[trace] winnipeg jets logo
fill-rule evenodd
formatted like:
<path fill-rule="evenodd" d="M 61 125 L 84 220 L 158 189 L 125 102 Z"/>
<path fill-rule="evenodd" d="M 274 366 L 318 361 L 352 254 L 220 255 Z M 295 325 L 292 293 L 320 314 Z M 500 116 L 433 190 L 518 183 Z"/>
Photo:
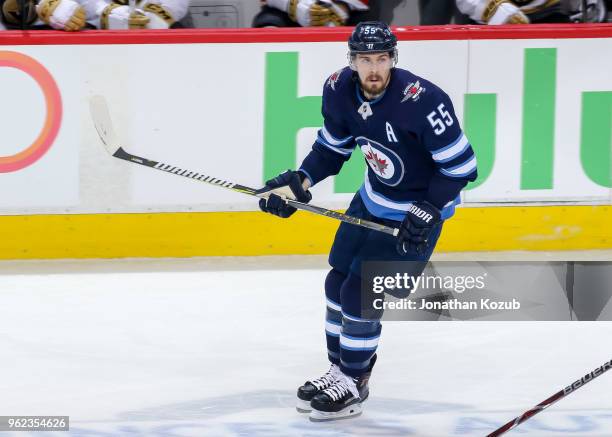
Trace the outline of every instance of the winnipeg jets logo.
<path fill-rule="evenodd" d="M 364 137 L 357 137 L 356 141 L 361 150 L 370 169 L 374 174 L 378 180 L 386 185 L 395 186 L 399 184 L 403 178 L 404 174 L 404 165 L 397 153 L 385 146 L 377 142 Z"/>
<path fill-rule="evenodd" d="M 382 159 L 377 155 L 378 154 L 371 149 L 364 155 L 368 163 L 375 171 L 375 172 L 380 174 L 384 176 L 385 175 L 385 171 L 389 165 L 386 159 Z"/>
<path fill-rule="evenodd" d="M 419 100 L 421 94 L 427 90 L 420 85 L 420 81 L 416 81 L 418 82 L 411 83 L 404 89 L 403 93 L 404 97 L 401 101 L 401 103 L 405 102 L 411 99 L 415 102 Z"/>
<path fill-rule="evenodd" d="M 338 70 L 329 77 L 328 84 L 334 91 L 336 90 L 335 86 L 339 79 L 342 72 L 342 70 Z"/>

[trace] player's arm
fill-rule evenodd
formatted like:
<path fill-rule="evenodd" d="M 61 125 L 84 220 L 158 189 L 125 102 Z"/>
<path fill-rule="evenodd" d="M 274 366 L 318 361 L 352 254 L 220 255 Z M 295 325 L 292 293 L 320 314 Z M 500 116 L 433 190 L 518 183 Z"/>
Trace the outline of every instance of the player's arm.
<path fill-rule="evenodd" d="M 296 210 L 286 203 L 282 197 L 308 203 L 311 199 L 311 195 L 308 189 L 328 177 L 338 174 L 343 165 L 350 157 L 355 147 L 354 139 L 349 133 L 341 117 L 341 110 L 335 106 L 337 96 L 333 95 L 336 91 L 327 82 L 323 94 L 322 114 L 324 118 L 324 126 L 318 131 L 317 138 L 308 154 L 297 171 L 289 170 L 268 181 L 262 190 L 270 192 L 270 196 L 266 199 L 262 199 L 259 206 L 261 210 L 285 218 L 293 214 Z"/>
<path fill-rule="evenodd" d="M 265 4 L 269 6 L 283 11 L 287 13 L 291 20 L 304 27 L 313 26 L 339 26 L 343 25 L 348 21 L 349 15 L 349 7 L 343 2 L 332 0 L 266 0 Z"/>
<path fill-rule="evenodd" d="M 153 29 L 163 29 L 168 28 L 178 21 L 182 19 L 187 15 L 189 4 L 189 0 L 150 0 L 145 3 L 143 8 L 144 14 L 151 20 L 146 28 Z"/>
<path fill-rule="evenodd" d="M 338 174 L 344 164 L 350 157 L 355 147 L 354 138 L 349 135 L 343 137 L 334 135 L 329 131 L 338 132 L 342 131 L 332 129 L 333 123 L 326 121 L 323 127 L 318 133 L 317 138 L 310 151 L 301 164 L 299 171 L 305 174 L 309 181 L 311 187 L 330 176 Z"/>
<path fill-rule="evenodd" d="M 462 13 L 467 15 L 475 21 L 479 23 L 494 25 L 503 24 L 528 24 L 530 19 L 523 13 L 519 7 L 509 0 L 456 0 L 457 6 Z"/>
<path fill-rule="evenodd" d="M 166 29 L 186 16 L 188 10 L 189 0 L 151 0 L 137 1 L 135 10 L 131 12 L 128 4 L 128 0 L 82 0 L 87 14 L 87 20 L 91 22 L 101 29 L 124 29 L 128 28 L 135 29 Z"/>
<path fill-rule="evenodd" d="M 414 202 L 406 217 L 402 223 L 398 237 L 398 249 L 399 253 L 415 252 L 419 253 L 427 248 L 427 240 L 432 230 L 442 219 L 442 212 L 444 208 L 453 205 L 462 189 L 471 181 L 475 180 L 477 176 L 477 163 L 475 154 L 466 136 L 461 129 L 451 101 L 446 94 L 439 92 L 429 96 L 423 104 L 425 110 L 421 114 L 420 132 L 419 139 L 431 155 L 436 170 L 430 180 L 424 201 Z"/>
<path fill-rule="evenodd" d="M 135 10 L 130 12 L 127 0 L 81 0 L 87 15 L 87 21 L 99 29 L 146 29 L 150 21 L 137 3 Z"/>
<path fill-rule="evenodd" d="M 68 31 L 77 31 L 83 29 L 86 23 L 86 11 L 76 0 L 41 0 L 36 7 L 36 11 L 39 18 L 46 24 L 50 26 L 54 29 Z"/>

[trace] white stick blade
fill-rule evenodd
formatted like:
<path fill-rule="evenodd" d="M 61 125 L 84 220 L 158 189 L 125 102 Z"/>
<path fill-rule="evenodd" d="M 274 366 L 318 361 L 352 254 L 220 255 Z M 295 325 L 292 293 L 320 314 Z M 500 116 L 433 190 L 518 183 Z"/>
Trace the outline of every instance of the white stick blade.
<path fill-rule="evenodd" d="M 113 129 L 109 111 L 106 101 L 106 99 L 102 96 L 97 95 L 90 98 L 90 110 L 93 122 L 97 132 L 107 151 L 112 155 L 120 148 L 117 138 Z"/>

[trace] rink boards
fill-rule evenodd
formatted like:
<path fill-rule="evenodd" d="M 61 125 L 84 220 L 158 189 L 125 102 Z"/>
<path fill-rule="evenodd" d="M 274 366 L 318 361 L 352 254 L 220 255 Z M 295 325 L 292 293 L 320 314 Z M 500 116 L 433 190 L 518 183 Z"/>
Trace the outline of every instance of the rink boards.
<path fill-rule="evenodd" d="M 120 141 L 133 153 L 257 188 L 269 177 L 298 164 L 308 151 L 320 124 L 321 87 L 327 76 L 344 64 L 348 29 L 242 30 L 189 30 L 173 32 L 85 32 L 80 34 L 3 32 L 0 36 L 0 74 L 5 102 L 21 102 L 0 107 L 0 119 L 7 121 L 0 150 L 0 259 L 293 254 L 326 253 L 338 222 L 302 213 L 284 221 L 258 213 L 256 199 L 135 166 L 110 158 L 101 147 L 88 114 L 88 97 L 98 94 L 106 96 Z M 438 248 L 447 251 L 596 249 L 612 247 L 611 171 L 612 105 L 612 60 L 600 54 L 612 51 L 612 27 L 603 24 L 583 27 L 545 25 L 524 27 L 399 28 L 400 65 L 441 85 L 452 97 L 459 120 L 477 152 L 480 178 L 463 193 L 463 206 L 446 226 Z M 339 175 L 313 188 L 315 205 L 343 210 L 363 180 L 364 162 L 358 150 Z"/>
<path fill-rule="evenodd" d="M 289 220 L 283 220 L 257 212 L 209 212 L 201 213 L 110 214 L 9 216 L 0 217 L 0 238 L 3 242 L 0 257 L 7 259 L 57 258 L 171 257 L 294 254 L 321 254 L 329 251 L 338 222 L 333 220 L 299 211 Z M 612 216 L 611 208 L 607 206 L 557 206 L 553 207 L 513 207 L 459 208 L 455 218 L 447 222 L 437 247 L 437 251 L 546 250 L 574 250 L 607 249 L 612 245 L 612 232 L 606 223 L 610 223 Z"/>

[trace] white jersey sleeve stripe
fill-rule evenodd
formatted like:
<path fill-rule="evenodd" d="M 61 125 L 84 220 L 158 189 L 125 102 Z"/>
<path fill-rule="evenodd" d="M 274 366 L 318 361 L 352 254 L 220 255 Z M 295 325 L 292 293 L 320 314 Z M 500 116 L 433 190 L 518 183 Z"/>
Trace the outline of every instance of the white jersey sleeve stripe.
<path fill-rule="evenodd" d="M 347 149 L 342 149 L 334 146 L 326 142 L 324 138 L 320 135 L 319 135 L 316 142 L 327 148 L 335 152 L 345 156 L 351 155 L 354 148 L 354 147 Z"/>
<path fill-rule="evenodd" d="M 343 139 L 337 139 L 332 135 L 329 132 L 326 128 L 327 127 L 324 127 L 319 131 L 322 137 L 331 145 L 336 146 L 340 146 L 344 145 L 354 138 L 351 136 L 347 137 Z"/>
<path fill-rule="evenodd" d="M 472 156 L 469 160 L 464 163 L 450 169 L 439 169 L 444 175 L 454 177 L 462 177 L 466 176 L 471 173 L 476 169 L 477 162 L 476 161 L 476 157 Z"/>
<path fill-rule="evenodd" d="M 455 142 L 449 146 L 432 153 L 432 156 L 435 162 L 440 163 L 447 162 L 457 157 L 463 153 L 470 145 L 466 136 L 462 134 L 459 140 Z"/>

